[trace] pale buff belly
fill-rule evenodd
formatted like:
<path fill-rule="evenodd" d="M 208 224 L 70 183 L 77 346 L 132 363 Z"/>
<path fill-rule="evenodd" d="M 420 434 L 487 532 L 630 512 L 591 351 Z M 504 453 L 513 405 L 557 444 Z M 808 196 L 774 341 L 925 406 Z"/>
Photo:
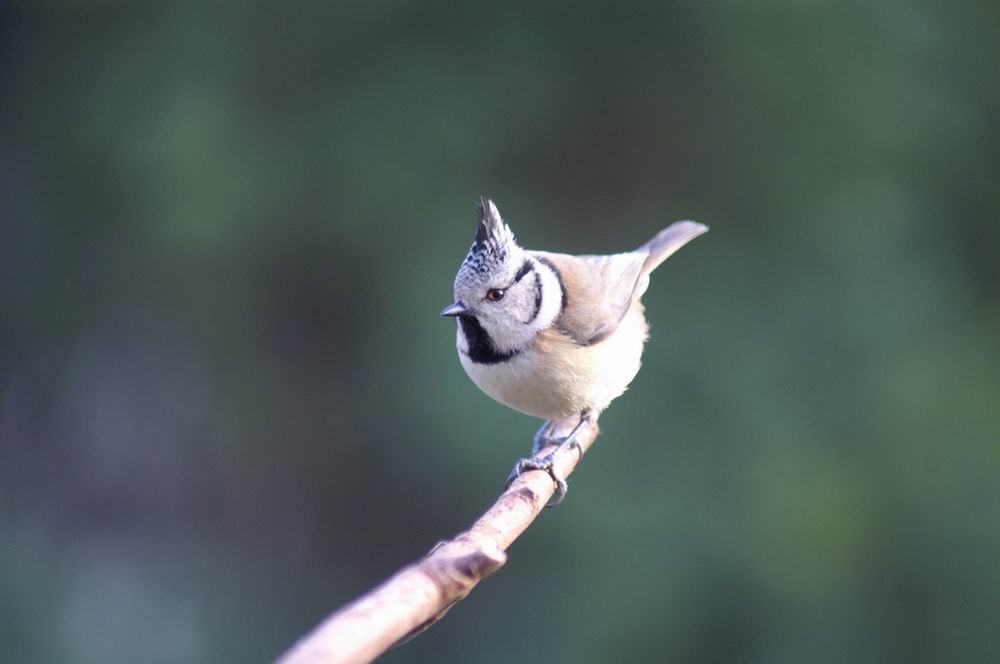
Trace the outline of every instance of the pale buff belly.
<path fill-rule="evenodd" d="M 560 419 L 589 410 L 596 416 L 615 398 L 624 392 L 639 370 L 643 345 L 647 335 L 647 327 L 640 307 L 633 307 L 610 337 L 592 346 L 578 346 L 560 333 L 549 331 L 541 333 L 529 347 L 507 361 L 494 364 L 476 364 L 460 352 L 462 366 L 475 384 L 490 397 L 511 408 L 529 415 L 546 419 Z"/>

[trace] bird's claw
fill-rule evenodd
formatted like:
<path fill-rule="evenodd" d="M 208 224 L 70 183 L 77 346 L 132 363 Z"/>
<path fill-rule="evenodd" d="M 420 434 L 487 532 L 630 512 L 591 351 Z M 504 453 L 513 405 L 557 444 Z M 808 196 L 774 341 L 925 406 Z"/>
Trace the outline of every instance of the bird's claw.
<path fill-rule="evenodd" d="M 556 438 L 552 435 L 558 430 L 558 423 L 552 420 L 547 421 L 536 433 L 531 458 L 523 458 L 518 461 L 508 478 L 505 486 L 508 488 L 514 480 L 524 472 L 530 470 L 542 470 L 547 472 L 555 484 L 555 492 L 545 507 L 553 507 L 559 505 L 563 500 L 568 490 L 567 481 L 555 471 L 554 464 L 556 456 L 566 448 L 575 448 L 581 459 L 583 455 L 583 448 L 579 443 L 577 437 L 582 428 L 592 421 L 589 411 L 584 411 L 581 415 L 579 421 L 570 433 L 565 438 Z M 555 449 L 541 457 L 536 456 L 549 445 L 556 445 Z"/>
<path fill-rule="evenodd" d="M 532 470 L 541 470 L 547 472 L 555 485 L 555 491 L 552 498 L 545 507 L 555 507 L 563 501 L 568 490 L 568 483 L 554 469 L 554 454 L 549 454 L 540 458 L 520 458 L 505 483 L 507 488 L 524 472 Z"/>

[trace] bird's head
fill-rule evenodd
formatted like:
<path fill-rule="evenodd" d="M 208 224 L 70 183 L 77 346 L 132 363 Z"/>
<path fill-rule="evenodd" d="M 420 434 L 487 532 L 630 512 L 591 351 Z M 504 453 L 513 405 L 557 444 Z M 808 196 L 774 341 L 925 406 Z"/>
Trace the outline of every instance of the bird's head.
<path fill-rule="evenodd" d="M 537 261 L 518 245 L 510 228 L 502 219 L 496 205 L 484 196 L 477 205 L 477 229 L 475 239 L 455 278 L 453 294 L 455 301 L 441 312 L 444 316 L 457 317 L 465 329 L 478 326 L 487 336 L 494 350 L 500 353 L 514 353 L 527 345 L 539 330 L 539 314 L 543 298 L 543 281 L 539 273 Z"/>

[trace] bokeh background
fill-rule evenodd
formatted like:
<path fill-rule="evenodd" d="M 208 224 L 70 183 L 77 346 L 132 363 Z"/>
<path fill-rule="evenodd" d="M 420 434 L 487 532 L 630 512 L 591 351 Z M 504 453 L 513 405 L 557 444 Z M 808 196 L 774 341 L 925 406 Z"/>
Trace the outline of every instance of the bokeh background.
<path fill-rule="evenodd" d="M 1000 659 L 1000 142 L 996 2 L 580 2 L 558 6 L 431 2 L 141 3 L 51 1 L 3 4 L 0 27 L 0 659 L 6 662 L 269 662 L 323 616 L 469 524 L 493 499 L 539 423 L 491 402 L 466 379 L 454 353 L 454 322 L 437 317 L 474 232 L 474 201 L 491 194 L 526 247 L 611 253 L 638 245 L 673 219 L 694 218 L 713 228 L 659 269 L 645 298 L 654 333 L 638 380 L 602 418 L 603 434 L 574 477 L 569 497 L 514 545 L 508 565 L 424 636 L 384 657 L 386 662 L 980 662 Z"/>

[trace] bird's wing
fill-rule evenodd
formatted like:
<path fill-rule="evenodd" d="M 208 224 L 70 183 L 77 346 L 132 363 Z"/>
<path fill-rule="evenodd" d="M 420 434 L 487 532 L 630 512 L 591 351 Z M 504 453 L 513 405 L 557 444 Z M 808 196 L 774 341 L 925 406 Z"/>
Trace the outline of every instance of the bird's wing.
<path fill-rule="evenodd" d="M 668 257 L 689 241 L 709 230 L 704 225 L 689 221 L 673 223 L 635 251 L 610 255 L 591 255 L 577 256 L 544 252 L 529 252 L 556 270 L 564 291 L 564 307 L 556 323 L 557 327 L 581 345 L 591 345 L 608 337 L 616 328 L 629 309 L 634 299 L 640 297 L 648 287 L 649 273 Z"/>
<path fill-rule="evenodd" d="M 648 256 L 646 250 L 621 254 L 576 256 L 543 252 L 531 252 L 540 260 L 546 263 L 557 272 L 564 291 L 564 307 L 555 325 L 581 345 L 591 345 L 604 339 L 614 331 L 629 309 L 645 262 Z"/>

